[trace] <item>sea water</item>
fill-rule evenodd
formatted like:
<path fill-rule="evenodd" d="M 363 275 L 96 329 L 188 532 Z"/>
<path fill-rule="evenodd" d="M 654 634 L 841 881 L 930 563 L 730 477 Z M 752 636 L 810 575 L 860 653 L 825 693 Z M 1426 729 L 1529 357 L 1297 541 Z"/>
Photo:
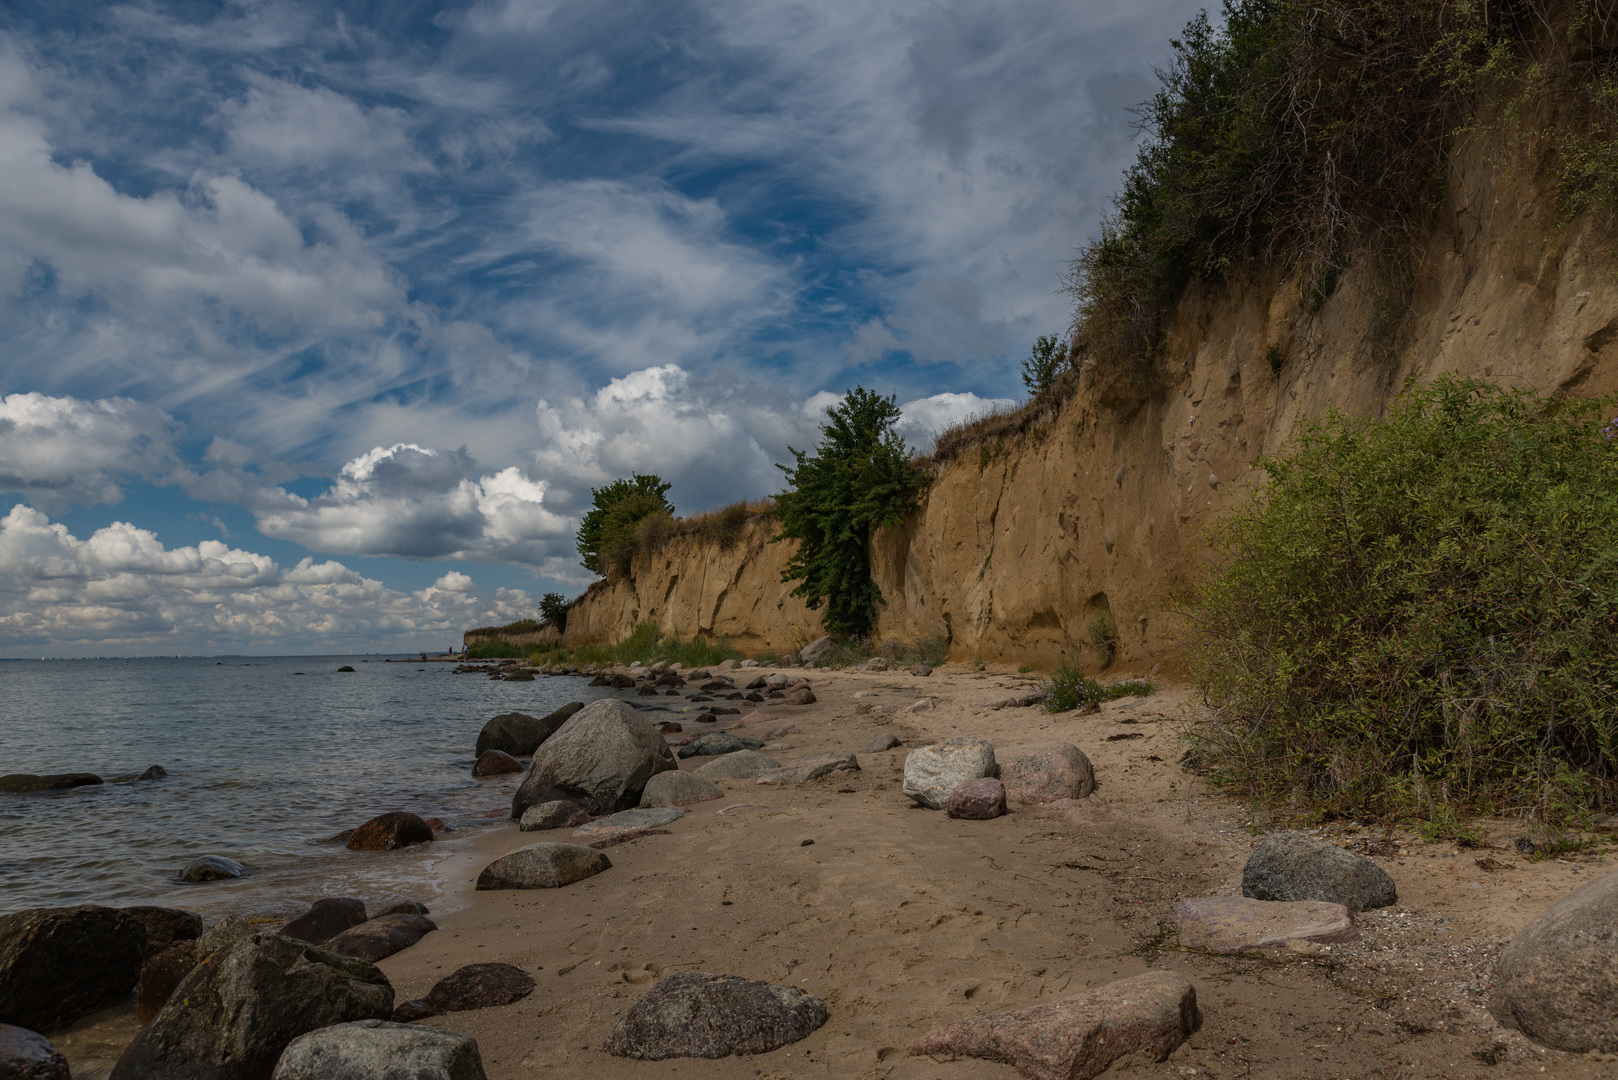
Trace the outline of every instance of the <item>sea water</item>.
<path fill-rule="evenodd" d="M 106 778 L 163 766 L 167 778 L 24 795 L 0 794 L 0 914 L 35 906 L 79 904 L 179 906 L 212 917 L 229 914 L 287 917 L 321 896 L 354 896 L 376 907 L 410 898 L 432 905 L 434 866 L 480 829 L 504 821 L 521 774 L 476 780 L 470 775 L 477 735 L 488 718 L 511 710 L 541 716 L 566 703 L 616 695 L 575 676 L 496 682 L 481 674 L 455 674 L 454 665 L 397 658 L 321 656 L 313 657 L 0 661 L 0 774 L 91 772 Z M 392 809 L 443 819 L 455 829 L 436 842 L 392 852 L 351 852 L 324 839 Z M 243 862 L 253 873 L 240 880 L 181 885 L 176 874 L 193 859 L 209 853 Z"/>

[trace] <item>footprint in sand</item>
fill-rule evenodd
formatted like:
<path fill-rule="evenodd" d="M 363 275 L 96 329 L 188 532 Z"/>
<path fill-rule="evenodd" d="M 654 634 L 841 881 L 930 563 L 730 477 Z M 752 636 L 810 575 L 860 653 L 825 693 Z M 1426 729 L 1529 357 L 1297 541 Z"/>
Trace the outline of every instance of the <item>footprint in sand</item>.
<path fill-rule="evenodd" d="M 614 963 L 609 969 L 609 973 L 614 973 L 622 982 L 637 986 L 649 984 L 663 975 L 666 970 L 665 966 L 654 962 L 642 962 L 626 960 Z"/>

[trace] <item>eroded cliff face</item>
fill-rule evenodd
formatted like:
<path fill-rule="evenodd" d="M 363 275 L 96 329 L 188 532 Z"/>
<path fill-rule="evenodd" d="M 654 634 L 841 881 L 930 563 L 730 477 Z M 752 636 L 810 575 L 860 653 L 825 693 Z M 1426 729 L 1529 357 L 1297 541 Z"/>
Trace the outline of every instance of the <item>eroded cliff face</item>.
<path fill-rule="evenodd" d="M 1581 397 L 1618 391 L 1618 287 L 1611 242 L 1595 219 L 1559 224 L 1549 194 L 1524 175 L 1495 169 L 1480 146 L 1457 169 L 1449 203 L 1403 278 L 1368 257 L 1355 260 L 1326 303 L 1313 313 L 1297 278 L 1233 282 L 1187 295 L 1168 334 L 1168 391 L 1137 403 L 1126 388 L 1086 372 L 1085 388 L 1050 421 L 1012 441 L 985 443 L 942 463 L 916 514 L 871 542 L 873 573 L 886 599 L 877 624 L 881 638 L 945 637 L 953 658 L 1048 660 L 1078 652 L 1094 667 L 1105 659 L 1086 634 L 1093 612 L 1107 610 L 1120 634 L 1114 666 L 1134 669 L 1177 656 L 1189 632 L 1174 603 L 1193 589 L 1208 560 L 1208 527 L 1264 479 L 1256 459 L 1283 446 L 1301 420 L 1336 411 L 1379 416 L 1404 382 L 1450 372 Z M 594 586 L 569 617 L 568 643 L 619 638 L 644 618 L 677 635 L 726 635 L 744 649 L 793 647 L 819 635 L 818 619 L 779 582 L 787 545 L 767 543 L 762 523 L 725 552 L 690 537 L 637 564 L 630 580 Z"/>

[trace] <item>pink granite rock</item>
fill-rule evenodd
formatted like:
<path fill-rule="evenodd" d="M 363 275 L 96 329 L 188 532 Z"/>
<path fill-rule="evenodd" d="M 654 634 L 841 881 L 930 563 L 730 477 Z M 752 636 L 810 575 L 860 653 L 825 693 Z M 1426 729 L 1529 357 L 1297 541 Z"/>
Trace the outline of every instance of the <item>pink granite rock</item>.
<path fill-rule="evenodd" d="M 1088 797 L 1095 789 L 1094 773 L 1089 759 L 1075 746 L 1067 742 L 996 747 L 996 759 L 1009 802 L 1027 804 Z"/>
<path fill-rule="evenodd" d="M 1228 955 L 1250 950 L 1279 949 L 1294 941 L 1334 944 L 1357 940 L 1360 935 L 1351 913 L 1344 905 L 1318 901 L 1278 902 L 1239 897 L 1207 897 L 1182 901 L 1174 906 L 1172 917 L 1182 945 Z"/>
<path fill-rule="evenodd" d="M 991 777 L 984 777 L 965 781 L 955 788 L 948 797 L 944 808 L 948 817 L 960 819 L 985 820 L 1003 816 L 1006 812 L 1006 792 L 1000 780 Z"/>
<path fill-rule="evenodd" d="M 1013 1065 L 1032 1080 L 1090 1080 L 1123 1056 L 1144 1051 L 1160 1062 L 1201 1026 L 1194 985 L 1180 975 L 1156 970 L 1105 985 L 1082 995 L 1028 1008 L 953 1022 L 932 1031 L 910 1049 L 910 1055 L 953 1054 Z"/>

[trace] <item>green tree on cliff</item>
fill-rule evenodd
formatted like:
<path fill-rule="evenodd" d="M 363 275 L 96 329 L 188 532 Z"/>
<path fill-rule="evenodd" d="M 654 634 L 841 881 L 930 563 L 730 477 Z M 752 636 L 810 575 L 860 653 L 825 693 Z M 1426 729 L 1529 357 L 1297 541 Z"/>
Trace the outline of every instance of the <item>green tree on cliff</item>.
<path fill-rule="evenodd" d="M 893 429 L 901 414 L 893 396 L 886 398 L 857 386 L 837 405 L 827 409 L 828 422 L 822 426 L 822 440 L 813 456 L 789 447 L 797 466 L 780 465 L 790 489 L 777 496 L 778 540 L 790 538 L 800 541 L 783 574 L 783 582 L 800 581 L 791 594 L 804 598 L 811 610 L 825 606 L 823 624 L 833 633 L 865 634 L 871 631 L 882 595 L 871 577 L 867 546 L 871 531 L 899 523 L 905 513 L 916 507 L 915 493 L 926 485 L 926 474 L 909 463 L 909 454 L 901 437 Z"/>
<path fill-rule="evenodd" d="M 627 571 L 626 561 L 636 550 L 639 524 L 646 518 L 659 513 L 672 515 L 674 509 L 665 496 L 671 484 L 654 475 L 633 474 L 629 480 L 619 479 L 600 489 L 592 489 L 593 508 L 584 515 L 575 541 L 586 568 L 604 576 L 614 566 Z"/>

